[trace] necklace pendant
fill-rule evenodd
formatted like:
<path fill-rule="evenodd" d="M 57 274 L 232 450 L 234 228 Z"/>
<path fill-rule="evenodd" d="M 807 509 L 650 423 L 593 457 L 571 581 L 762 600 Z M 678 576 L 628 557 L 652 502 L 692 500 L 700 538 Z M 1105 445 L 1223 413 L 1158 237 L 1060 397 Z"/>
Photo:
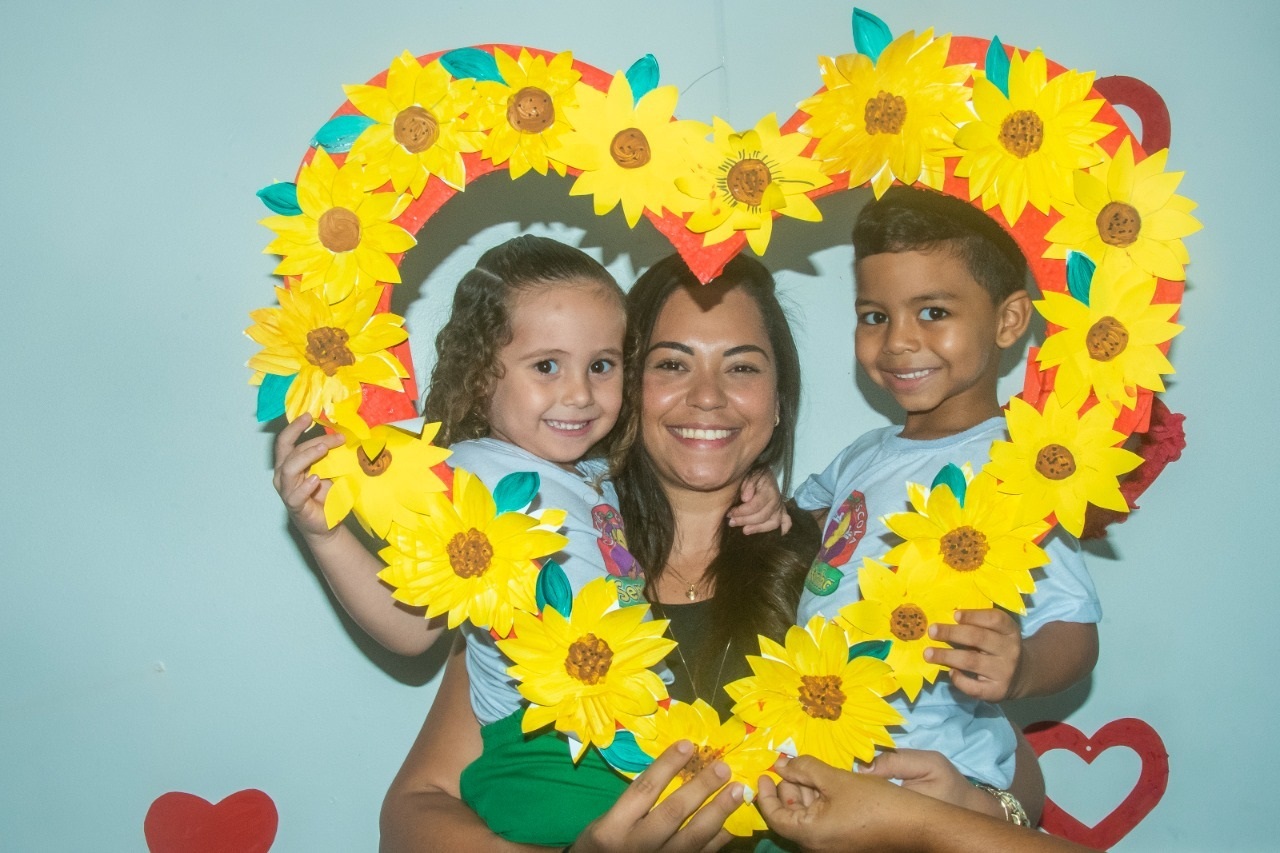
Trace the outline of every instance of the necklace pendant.
<path fill-rule="evenodd" d="M 689 601 L 693 602 L 697 600 L 697 594 L 695 585 L 690 584 L 686 594 Z"/>

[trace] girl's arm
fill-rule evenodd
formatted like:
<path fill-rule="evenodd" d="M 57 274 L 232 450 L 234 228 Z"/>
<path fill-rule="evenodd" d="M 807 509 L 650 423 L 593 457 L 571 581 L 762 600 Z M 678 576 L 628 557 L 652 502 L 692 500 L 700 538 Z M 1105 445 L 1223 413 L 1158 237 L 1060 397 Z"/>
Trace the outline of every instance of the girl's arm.
<path fill-rule="evenodd" d="M 430 647 L 443 629 L 443 621 L 424 619 L 420 612 L 408 609 L 396 602 L 376 575 L 384 566 L 357 538 L 344 523 L 330 529 L 324 517 L 323 504 L 331 482 L 308 473 L 310 467 L 343 442 L 342 436 L 325 434 L 298 444 L 299 439 L 313 421 L 305 414 L 283 429 L 275 441 L 275 465 L 273 482 L 293 522 L 338 600 L 360 627 L 389 650 L 406 655 L 420 654 Z"/>
<path fill-rule="evenodd" d="M 449 658 L 440 687 L 426 721 L 385 798 L 381 814 L 381 853 L 420 853 L 432 851 L 481 850 L 505 853 L 547 849 L 501 839 L 460 799 L 459 781 L 463 769 L 482 752 L 479 724 L 471 710 L 464 652 L 465 647 L 460 636 Z M 609 811 L 587 827 L 571 847 L 575 853 L 611 853 L 674 850 L 716 850 L 731 838 L 722 828 L 724 820 L 742 801 L 742 786 L 735 783 L 712 795 L 728 778 L 728 768 L 721 762 L 714 762 L 674 795 L 654 808 L 656 798 L 687 762 L 693 748 L 686 741 L 670 748 L 633 782 Z M 536 792 L 555 808 L 554 790 Z M 711 801 L 685 824 L 686 818 L 710 797 Z"/>

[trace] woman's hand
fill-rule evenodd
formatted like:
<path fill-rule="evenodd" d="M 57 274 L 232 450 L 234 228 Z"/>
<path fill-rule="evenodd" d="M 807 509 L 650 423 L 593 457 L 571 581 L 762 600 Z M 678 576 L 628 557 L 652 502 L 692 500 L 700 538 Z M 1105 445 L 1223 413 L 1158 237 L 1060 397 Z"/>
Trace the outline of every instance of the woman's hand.
<path fill-rule="evenodd" d="M 569 849 L 574 853 L 647 853 L 661 851 L 715 851 L 733 838 L 723 827 L 724 820 L 743 802 L 744 786 L 739 783 L 725 784 L 730 777 L 729 767 L 719 760 L 710 764 L 661 803 L 655 806 L 659 796 L 684 767 L 693 753 L 693 745 L 684 739 L 670 746 L 626 789 L 612 808 L 586 828 Z"/>
<path fill-rule="evenodd" d="M 275 442 L 275 463 L 273 483 L 297 528 L 309 540 L 328 536 L 331 532 L 325 518 L 323 504 L 331 482 L 308 473 L 309 469 L 332 449 L 342 446 L 344 440 L 340 434 L 324 434 L 299 444 L 298 440 L 313 423 L 311 416 L 304 414 L 281 430 Z"/>
<path fill-rule="evenodd" d="M 789 532 L 792 523 L 783 500 L 776 480 L 769 470 L 760 470 L 750 475 L 743 481 L 739 495 L 741 502 L 733 507 L 728 514 L 729 526 L 742 528 L 744 534 L 749 535 L 778 529 L 784 535 Z"/>

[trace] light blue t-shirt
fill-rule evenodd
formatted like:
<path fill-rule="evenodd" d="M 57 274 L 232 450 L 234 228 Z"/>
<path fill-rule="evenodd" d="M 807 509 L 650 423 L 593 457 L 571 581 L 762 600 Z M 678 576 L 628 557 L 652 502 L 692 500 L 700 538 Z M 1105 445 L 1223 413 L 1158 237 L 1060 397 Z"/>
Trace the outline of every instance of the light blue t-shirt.
<path fill-rule="evenodd" d="M 956 435 L 934 440 L 916 440 L 900 437 L 901 427 L 892 426 L 868 432 L 842 451 L 823 473 L 808 478 L 795 493 L 796 504 L 805 509 L 830 508 L 828 522 L 845 506 L 853 518 L 854 549 L 833 589 L 829 573 L 825 585 L 808 582 L 799 603 L 797 622 L 803 626 L 815 613 L 833 619 L 841 608 L 859 599 L 857 569 L 863 557 L 880 558 L 901 540 L 884 525 L 882 516 L 911 510 L 907 496 L 907 482 L 929 485 L 944 465 L 970 463 L 975 473 L 988 462 L 992 441 L 1007 440 L 1004 418 L 998 416 Z M 932 685 L 926 684 L 913 704 L 899 692 L 890 702 L 906 719 L 903 732 L 891 732 L 898 747 L 937 750 L 949 758 L 963 774 L 1006 789 L 1013 778 L 1016 737 L 999 706 L 974 699 L 953 688 L 944 674 Z M 1037 591 L 1025 598 L 1028 614 L 1020 619 L 1024 639 L 1050 621 L 1095 623 L 1101 619 L 1100 603 L 1075 538 L 1058 529 L 1042 543 L 1052 563 L 1033 572 Z M 822 588 L 827 594 L 817 595 L 814 588 Z"/>
<path fill-rule="evenodd" d="M 505 475 L 518 472 L 535 472 L 541 484 L 531 510 L 558 508 L 568 513 L 561 532 L 569 541 L 563 550 L 551 556 L 563 569 L 575 595 L 591 580 L 608 575 L 623 582 L 624 590 L 620 594 L 643 604 L 642 573 L 626 551 L 616 492 L 607 477 L 607 467 L 603 459 L 584 460 L 571 472 L 513 445 L 491 437 L 452 444 L 449 465 L 476 474 L 491 491 Z M 490 632 L 466 622 L 464 626 L 472 708 L 482 726 L 509 716 L 520 708 L 522 701 L 514 680 L 506 672 L 513 662 L 499 651 Z"/>

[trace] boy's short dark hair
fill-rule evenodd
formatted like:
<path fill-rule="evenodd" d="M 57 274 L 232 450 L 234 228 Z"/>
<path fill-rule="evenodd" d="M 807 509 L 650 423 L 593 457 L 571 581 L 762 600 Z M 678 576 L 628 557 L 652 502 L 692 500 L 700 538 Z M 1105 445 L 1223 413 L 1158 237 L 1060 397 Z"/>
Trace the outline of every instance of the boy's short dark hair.
<path fill-rule="evenodd" d="M 940 192 L 898 185 L 890 188 L 880 199 L 869 202 L 860 212 L 852 232 L 855 260 L 878 254 L 943 249 L 953 252 L 965 265 L 969 273 L 990 295 L 997 306 L 1026 285 L 1027 265 L 1025 257 L 1012 237 L 986 214 L 960 199 Z"/>

